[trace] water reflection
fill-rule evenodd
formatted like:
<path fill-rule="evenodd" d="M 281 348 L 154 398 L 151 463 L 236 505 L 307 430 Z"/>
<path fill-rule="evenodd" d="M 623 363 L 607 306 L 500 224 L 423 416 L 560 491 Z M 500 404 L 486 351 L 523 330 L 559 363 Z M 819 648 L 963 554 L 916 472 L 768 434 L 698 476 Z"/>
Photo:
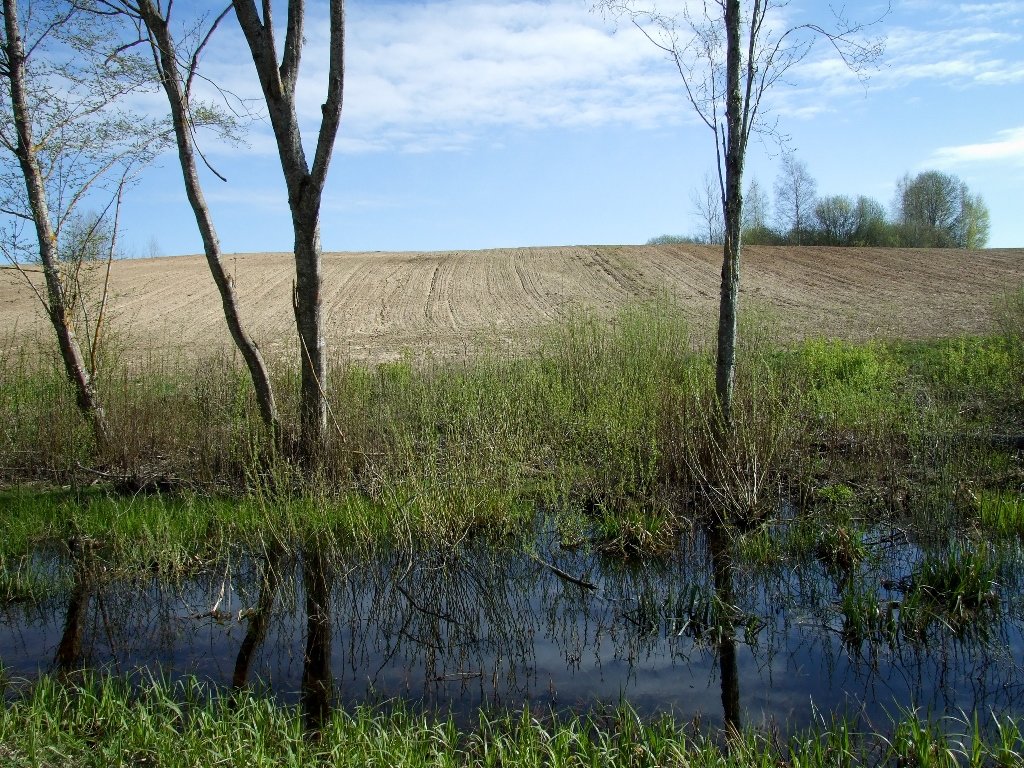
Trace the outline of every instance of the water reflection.
<path fill-rule="evenodd" d="M 266 556 L 262 574 L 259 580 L 259 592 L 257 604 L 250 611 L 239 610 L 239 621 L 244 617 L 248 623 L 248 628 L 238 650 L 232 676 L 232 687 L 237 690 L 247 684 L 255 654 L 265 641 L 272 615 L 272 611 L 281 581 L 282 550 L 276 546 Z"/>
<path fill-rule="evenodd" d="M 736 596 L 734 592 L 730 531 L 720 524 L 714 523 L 709 526 L 706 534 L 715 588 L 715 603 L 719 605 L 718 648 L 724 726 L 735 733 L 739 733 L 741 726 L 739 678 L 735 631 Z"/>
<path fill-rule="evenodd" d="M 301 685 L 301 701 L 306 725 L 309 730 L 317 731 L 329 716 L 332 698 L 333 679 L 331 672 L 332 641 L 331 598 L 333 579 L 333 571 L 328 565 L 322 552 L 306 550 L 303 560 L 303 583 L 306 600 L 306 638 Z"/>
<path fill-rule="evenodd" d="M 471 720 L 481 706 L 585 708 L 627 700 L 643 714 L 667 711 L 737 728 L 769 718 L 798 727 L 810 723 L 814 710 L 860 712 L 875 720 L 898 707 L 918 706 L 938 713 L 1024 711 L 1020 584 L 1004 577 L 999 612 L 983 642 L 929 625 L 919 637 L 871 632 L 852 642 L 842 608 L 843 592 L 857 583 L 878 601 L 889 598 L 883 585 L 913 574 L 919 553 L 893 545 L 892 555 L 842 577 L 812 563 L 757 570 L 737 560 L 735 539 L 722 529 L 682 540 L 676 557 L 637 564 L 558 547 L 558 536 L 541 531 L 530 554 L 471 542 L 445 551 L 425 548 L 342 565 L 318 551 L 234 559 L 187 580 L 88 578 L 87 569 L 53 559 L 51 569 L 70 569 L 75 578 L 50 612 L 11 607 L 0 613 L 0 661 L 8 675 L 29 675 L 52 666 L 65 671 L 92 665 L 130 673 L 142 668 L 174 677 L 193 675 L 235 688 L 254 683 L 269 688 L 281 700 L 301 703 L 310 727 L 315 728 L 333 707 L 400 697 Z"/>
<path fill-rule="evenodd" d="M 93 589 L 87 563 L 80 559 L 76 559 L 73 567 L 74 581 L 68 601 L 63 630 L 53 661 L 55 670 L 63 674 L 69 674 L 83 667 L 84 660 L 82 646 L 85 620 Z"/>

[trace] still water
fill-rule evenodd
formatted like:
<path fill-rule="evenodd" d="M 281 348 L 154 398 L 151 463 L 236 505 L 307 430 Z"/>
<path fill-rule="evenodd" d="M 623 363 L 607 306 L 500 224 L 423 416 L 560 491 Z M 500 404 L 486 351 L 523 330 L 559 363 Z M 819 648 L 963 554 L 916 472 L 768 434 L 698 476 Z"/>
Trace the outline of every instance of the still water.
<path fill-rule="evenodd" d="M 31 678 L 43 671 L 95 668 L 136 678 L 196 676 L 222 687 L 254 685 L 286 702 L 300 702 L 313 722 L 335 707 L 400 698 L 471 722 L 480 707 L 521 707 L 584 710 L 625 701 L 645 715 L 668 711 L 714 725 L 777 723 L 787 729 L 807 725 L 838 712 L 882 723 L 901 709 L 915 707 L 932 715 L 994 712 L 1024 714 L 1024 625 L 1018 564 L 1004 567 L 991 609 L 969 627 L 954 627 L 938 618 L 919 632 L 852 632 L 840 598 L 852 581 L 866 585 L 881 614 L 899 617 L 899 583 L 906 583 L 922 554 L 917 545 L 878 530 L 866 544 L 876 555 L 850 573 L 838 573 L 814 560 L 785 566 L 749 566 L 732 560 L 733 543 L 698 532 L 684 538 L 673 555 L 656 560 L 627 562 L 582 550 L 562 548 L 554 531 L 541 530 L 531 546 L 502 549 L 469 540 L 446 551 L 422 550 L 349 561 L 308 552 L 286 557 L 233 557 L 186 579 L 118 578 L 104 573 L 101 564 L 84 567 L 41 555 L 37 566 L 66 575 L 67 587 L 43 602 L 0 608 L 0 661 L 6 676 Z"/>

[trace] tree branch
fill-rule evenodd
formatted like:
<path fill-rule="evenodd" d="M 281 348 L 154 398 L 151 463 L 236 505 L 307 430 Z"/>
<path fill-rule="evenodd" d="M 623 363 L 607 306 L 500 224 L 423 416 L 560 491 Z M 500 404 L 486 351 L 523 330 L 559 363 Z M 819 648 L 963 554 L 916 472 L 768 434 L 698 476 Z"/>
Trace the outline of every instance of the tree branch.
<path fill-rule="evenodd" d="M 322 106 L 322 120 L 310 176 L 312 185 L 319 191 L 323 188 L 341 118 L 345 67 L 345 19 L 344 0 L 330 0 L 330 52 L 327 99 Z"/>
<path fill-rule="evenodd" d="M 215 19 L 204 37 L 193 53 L 187 70 L 188 74 L 185 84 L 185 89 L 186 99 L 190 99 L 192 85 L 198 66 L 199 58 L 202 52 L 211 40 L 214 33 L 221 22 L 233 8 L 230 3 Z"/>
<path fill-rule="evenodd" d="M 305 4 L 303 0 L 288 0 L 287 24 L 283 56 L 280 68 L 281 77 L 290 92 L 294 92 L 297 80 L 303 42 L 303 33 Z M 333 1 L 332 3 L 332 16 L 333 14 Z"/>

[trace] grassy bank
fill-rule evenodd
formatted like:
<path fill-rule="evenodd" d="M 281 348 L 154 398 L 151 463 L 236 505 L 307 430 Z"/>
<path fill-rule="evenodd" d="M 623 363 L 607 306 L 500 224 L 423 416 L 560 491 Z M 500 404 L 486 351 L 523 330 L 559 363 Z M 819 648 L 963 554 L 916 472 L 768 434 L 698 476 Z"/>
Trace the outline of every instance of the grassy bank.
<path fill-rule="evenodd" d="M 538 352 L 526 358 L 480 357 L 459 361 L 402 361 L 371 367 L 336 361 L 330 374 L 330 437 L 322 475 L 310 482 L 268 451 L 246 376 L 233 358 L 106 365 L 100 381 L 116 443 L 107 454 L 97 456 L 58 366 L 19 354 L 2 361 L 0 450 L 8 534 L 0 545 L 6 564 L 41 544 L 97 539 L 125 556 L 193 552 L 235 544 L 295 543 L 314 538 L 323 545 L 513 534 L 528 529 L 538 508 L 554 514 L 568 537 L 578 533 L 611 550 L 653 552 L 709 509 L 747 527 L 772 517 L 783 500 L 845 529 L 853 518 L 884 516 L 1012 537 L 1024 531 L 1018 442 L 1024 434 L 1024 301 L 1007 302 L 1005 330 L 983 337 L 857 345 L 823 340 L 783 346 L 773 340 L 770 317 L 748 312 L 740 338 L 736 437 L 723 446 L 712 439 L 713 362 L 668 303 L 636 307 L 608 323 L 584 317 L 550 332 Z M 295 421 L 294 370 L 276 371 L 286 424 Z"/>
<path fill-rule="evenodd" d="M 728 737 L 703 731 L 695 724 L 681 725 L 669 716 L 645 722 L 626 706 L 589 716 L 530 711 L 481 716 L 476 727 L 460 728 L 450 719 L 417 713 L 402 706 L 337 711 L 315 732 L 306 731 L 300 711 L 247 692 L 221 697 L 194 681 L 171 685 L 157 682 L 134 691 L 119 683 L 91 678 L 73 685 L 45 677 L 0 712 L 0 760 L 11 767 L 160 765 L 165 767 L 207 765 L 240 766 L 541 766 L 713 766 L 730 767 L 806 766 L 1020 766 L 1024 758 L 1021 722 L 1001 717 L 937 721 L 911 713 L 876 732 L 843 720 L 824 721 L 816 728 L 787 737 L 774 728 L 750 729 Z"/>

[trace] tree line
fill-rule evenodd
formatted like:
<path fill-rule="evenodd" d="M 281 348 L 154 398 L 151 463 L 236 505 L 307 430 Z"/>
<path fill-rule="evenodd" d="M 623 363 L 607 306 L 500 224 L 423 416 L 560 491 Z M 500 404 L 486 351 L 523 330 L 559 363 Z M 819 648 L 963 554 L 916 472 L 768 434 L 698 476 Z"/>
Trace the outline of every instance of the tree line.
<path fill-rule="evenodd" d="M 768 196 L 756 179 L 752 180 L 745 191 L 741 235 L 744 245 L 804 245 L 979 249 L 987 244 L 990 228 L 990 215 L 984 200 L 956 175 L 934 170 L 923 171 L 913 176 L 906 174 L 897 182 L 894 200 L 888 209 L 876 199 L 865 195 L 817 195 L 817 184 L 804 163 L 792 153 L 783 154 L 781 169 L 774 183 L 774 216 Z M 700 223 L 699 231 L 689 236 L 664 235 L 650 240 L 649 245 L 684 242 L 719 244 L 725 236 L 720 207 L 715 204 L 717 194 L 709 177 L 705 177 L 703 183 L 691 192 L 691 211 Z"/>

